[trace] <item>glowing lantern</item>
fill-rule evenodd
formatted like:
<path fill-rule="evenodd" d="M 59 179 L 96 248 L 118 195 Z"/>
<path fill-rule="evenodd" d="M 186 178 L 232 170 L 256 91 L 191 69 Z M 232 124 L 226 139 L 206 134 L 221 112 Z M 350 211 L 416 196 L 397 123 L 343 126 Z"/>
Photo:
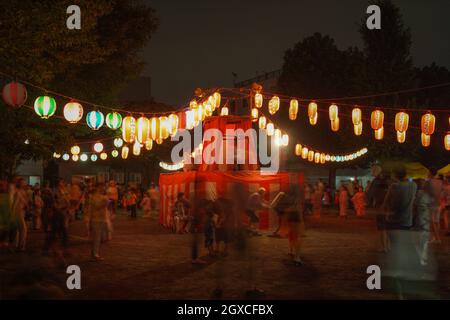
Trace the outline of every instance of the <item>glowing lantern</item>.
<path fill-rule="evenodd" d="M 163 139 L 162 138 L 158 138 L 155 140 L 158 145 L 161 145 L 163 143 Z"/>
<path fill-rule="evenodd" d="M 113 150 L 111 153 L 112 157 L 117 158 L 119 154 L 118 150 Z"/>
<path fill-rule="evenodd" d="M 331 163 L 332 162 L 335 162 L 336 160 L 336 156 L 332 155 L 330 158 Z"/>
<path fill-rule="evenodd" d="M 262 94 L 258 93 L 256 93 L 254 99 L 254 103 L 256 108 L 261 108 L 263 104 L 263 98 Z"/>
<path fill-rule="evenodd" d="M 280 100 L 278 96 L 273 96 L 269 101 L 268 109 L 270 114 L 272 115 L 276 113 L 279 109 L 280 105 Z"/>
<path fill-rule="evenodd" d="M 124 141 L 128 143 L 132 143 L 135 140 L 136 136 L 136 119 L 131 116 L 127 116 L 123 119 L 122 124 L 122 137 Z"/>
<path fill-rule="evenodd" d="M 289 142 L 289 138 L 288 134 L 283 134 L 281 138 L 281 145 L 285 147 L 288 146 Z"/>
<path fill-rule="evenodd" d="M 150 136 L 152 140 L 155 140 L 160 137 L 160 119 L 156 117 L 154 117 L 150 119 Z"/>
<path fill-rule="evenodd" d="M 331 121 L 333 121 L 337 119 L 338 119 L 338 106 L 334 104 L 332 104 L 329 108 L 329 117 Z"/>
<path fill-rule="evenodd" d="M 339 118 L 334 119 L 336 120 L 331 120 L 331 128 L 333 132 L 335 132 L 339 130 Z"/>
<path fill-rule="evenodd" d="M 362 134 L 363 123 L 361 122 L 357 123 L 359 124 L 354 125 L 354 134 L 358 136 Z"/>
<path fill-rule="evenodd" d="M 361 123 L 362 116 L 362 112 L 360 108 L 354 108 L 352 111 L 352 121 L 355 126 Z"/>
<path fill-rule="evenodd" d="M 27 96 L 27 92 L 26 87 L 22 84 L 14 81 L 7 84 L 3 87 L 2 96 L 5 103 L 10 106 L 17 108 L 21 106 L 26 102 Z"/>
<path fill-rule="evenodd" d="M 96 154 L 92 154 L 90 160 L 91 158 L 92 163 L 93 162 L 97 161 L 98 157 Z"/>
<path fill-rule="evenodd" d="M 139 156 L 141 152 L 141 145 L 137 140 L 133 145 L 133 153 L 135 156 Z"/>
<path fill-rule="evenodd" d="M 197 108 L 197 104 L 196 100 L 191 100 L 189 106 L 190 110 L 193 110 Z"/>
<path fill-rule="evenodd" d="M 108 156 L 106 152 L 102 152 L 100 155 L 100 159 L 102 160 L 106 160 Z"/>
<path fill-rule="evenodd" d="M 422 133 L 421 136 L 421 142 L 423 147 L 429 147 L 430 145 L 431 139 L 431 135 L 429 135 Z"/>
<path fill-rule="evenodd" d="M 77 155 L 72 155 L 72 159 L 75 163 L 76 162 L 79 160 L 79 156 Z"/>
<path fill-rule="evenodd" d="M 395 117 L 395 130 L 399 132 L 406 132 L 408 128 L 409 122 L 409 116 L 407 113 L 403 112 L 398 112 Z"/>
<path fill-rule="evenodd" d="M 191 130 L 194 126 L 194 111 L 192 110 L 188 110 L 185 112 L 186 122 L 186 128 L 187 130 Z M 152 125 L 151 126 L 152 128 Z"/>
<path fill-rule="evenodd" d="M 310 104 L 309 102 L 308 109 L 308 117 L 311 118 L 315 117 L 315 116 L 317 113 L 317 104 L 315 102 L 311 102 Z"/>
<path fill-rule="evenodd" d="M 114 146 L 118 148 L 122 147 L 124 142 L 123 141 L 121 138 L 115 138 L 113 144 L 114 142 Z"/>
<path fill-rule="evenodd" d="M 275 143 L 278 145 L 282 144 L 281 143 L 281 130 L 279 129 L 275 129 L 274 132 Z"/>
<path fill-rule="evenodd" d="M 70 155 L 66 153 L 66 154 L 63 155 L 62 158 L 64 161 L 68 161 L 70 159 Z"/>
<path fill-rule="evenodd" d="M 261 116 L 259 119 L 259 128 L 261 129 L 265 129 L 266 125 L 266 118 L 265 116 Z"/>
<path fill-rule="evenodd" d="M 149 119 L 143 116 L 142 116 L 137 120 L 136 125 L 136 140 L 140 143 L 144 143 L 149 139 L 150 127 L 150 123 Z"/>
<path fill-rule="evenodd" d="M 406 131 L 398 131 L 396 132 L 397 134 L 397 139 L 398 143 L 404 143 L 406 139 Z"/>
<path fill-rule="evenodd" d="M 147 151 L 150 151 L 152 149 L 153 145 L 153 140 L 147 140 L 145 143 L 145 147 Z"/>
<path fill-rule="evenodd" d="M 104 148 L 103 144 L 99 142 L 97 143 L 95 143 L 93 147 L 94 151 L 98 153 L 102 152 Z"/>
<path fill-rule="evenodd" d="M 383 127 L 379 128 L 380 129 L 374 131 L 375 135 L 375 139 L 378 140 L 382 140 L 384 136 L 384 127 Z"/>
<path fill-rule="evenodd" d="M 178 130 L 179 120 L 178 116 L 175 114 L 170 114 L 168 118 L 169 130 L 169 134 L 172 136 L 176 134 Z"/>
<path fill-rule="evenodd" d="M 61 154 L 54 152 L 53 155 L 54 158 L 59 159 L 61 156 Z"/>
<path fill-rule="evenodd" d="M 425 114 L 424 114 L 421 119 L 421 127 L 422 133 L 429 136 L 433 134 L 435 130 L 435 117 L 433 114 L 429 113 Z"/>
<path fill-rule="evenodd" d="M 104 116 L 102 112 L 98 111 L 92 111 L 87 114 L 86 119 L 88 125 L 91 129 L 96 130 L 103 126 L 104 122 Z"/>
<path fill-rule="evenodd" d="M 201 104 L 197 107 L 196 112 L 197 113 L 196 120 L 196 125 L 197 125 L 199 121 L 203 121 L 204 120 L 206 116 L 205 107 L 203 104 Z"/>
<path fill-rule="evenodd" d="M 71 123 L 76 123 L 82 119 L 83 113 L 83 109 L 82 105 L 76 102 L 68 102 L 64 107 L 63 113 L 66 120 Z"/>
<path fill-rule="evenodd" d="M 229 109 L 227 107 L 223 107 L 221 110 L 221 111 L 220 115 L 223 116 L 228 116 L 229 112 Z"/>
<path fill-rule="evenodd" d="M 168 119 L 166 116 L 162 116 L 159 118 L 160 122 L 160 138 L 165 139 L 167 139 L 169 136 Z"/>
<path fill-rule="evenodd" d="M 314 161 L 315 163 L 319 163 L 320 161 L 320 153 L 316 152 L 314 155 Z"/>
<path fill-rule="evenodd" d="M 326 155 L 323 153 L 321 153 L 320 156 L 320 163 L 323 164 L 326 162 Z"/>
<path fill-rule="evenodd" d="M 214 102 L 213 108 L 216 109 L 220 107 L 221 101 L 221 96 L 219 92 L 216 92 L 213 94 Z"/>
<path fill-rule="evenodd" d="M 302 152 L 302 145 L 300 144 L 296 144 L 295 149 L 295 155 L 297 156 L 301 156 Z"/>
<path fill-rule="evenodd" d="M 257 108 L 252 108 L 251 113 L 251 118 L 252 122 L 254 122 L 258 121 L 258 117 L 259 113 Z"/>
<path fill-rule="evenodd" d="M 294 99 L 293 98 L 290 102 L 289 113 L 289 119 L 292 120 L 296 120 L 298 112 L 298 100 Z"/>
<path fill-rule="evenodd" d="M 204 107 L 205 117 L 209 117 L 212 116 L 213 112 L 213 106 L 210 102 L 206 102 L 208 103 L 205 103 Z"/>
<path fill-rule="evenodd" d="M 43 119 L 47 119 L 54 115 L 54 114 L 56 110 L 56 103 L 54 98 L 47 96 L 40 96 L 35 100 L 34 107 L 35 112 Z"/>
<path fill-rule="evenodd" d="M 71 154 L 73 155 L 77 155 L 79 154 L 81 150 L 79 146 L 75 145 L 76 146 L 72 146 L 71 149 Z"/>
<path fill-rule="evenodd" d="M 329 154 L 326 154 L 325 159 L 325 161 L 330 161 L 331 157 Z"/>
<path fill-rule="evenodd" d="M 312 162 L 313 160 L 314 162 L 314 151 L 310 150 L 308 152 L 308 161 Z"/>
<path fill-rule="evenodd" d="M 449 151 L 450 151 L 450 132 L 447 132 L 447 133 L 444 138 L 444 145 L 446 150 Z"/>
<path fill-rule="evenodd" d="M 318 114 L 316 113 L 313 117 L 309 117 L 309 121 L 311 125 L 315 125 L 317 124 Z"/>
<path fill-rule="evenodd" d="M 129 152 L 129 148 L 126 146 L 124 146 L 121 151 L 121 156 L 123 159 L 127 159 L 128 157 Z"/>
<path fill-rule="evenodd" d="M 267 134 L 267 136 L 272 136 L 274 133 L 274 127 L 273 123 L 269 123 L 269 125 L 268 123 L 266 128 Z"/>
<path fill-rule="evenodd" d="M 380 110 L 374 110 L 371 114 L 371 126 L 373 130 L 378 130 L 383 127 L 384 121 L 384 112 Z"/>
<path fill-rule="evenodd" d="M 88 156 L 86 154 L 82 154 L 80 157 L 80 159 L 83 163 L 84 162 L 88 160 Z"/>
<path fill-rule="evenodd" d="M 307 147 L 303 147 L 302 149 L 302 153 L 301 155 L 302 159 L 307 159 L 309 151 Z"/>
<path fill-rule="evenodd" d="M 122 116 L 117 112 L 111 112 L 113 113 L 108 113 L 106 117 L 106 123 L 107 127 L 113 130 L 115 130 L 121 127 L 122 123 Z"/>

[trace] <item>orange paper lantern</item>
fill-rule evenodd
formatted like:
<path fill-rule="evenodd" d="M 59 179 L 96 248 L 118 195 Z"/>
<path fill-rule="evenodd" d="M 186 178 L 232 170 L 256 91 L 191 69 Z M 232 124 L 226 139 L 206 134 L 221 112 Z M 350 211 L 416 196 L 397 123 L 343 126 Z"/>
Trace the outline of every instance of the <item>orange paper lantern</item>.
<path fill-rule="evenodd" d="M 362 116 L 362 112 L 360 108 L 354 108 L 352 111 L 352 121 L 354 125 L 359 125 L 361 122 Z"/>
<path fill-rule="evenodd" d="M 384 123 L 384 112 L 380 110 L 374 110 L 371 114 L 371 126 L 373 130 L 378 130 L 382 128 Z"/>
<path fill-rule="evenodd" d="M 290 102 L 289 113 L 289 119 L 292 120 L 296 120 L 298 112 L 298 100 L 294 99 L 293 98 Z"/>
<path fill-rule="evenodd" d="M 329 119 L 332 121 L 336 120 L 337 118 L 338 120 L 338 106 L 334 104 L 332 104 L 329 108 Z"/>
<path fill-rule="evenodd" d="M 359 123 L 354 125 L 354 134 L 357 136 L 361 135 L 362 133 L 363 124 L 364 123 L 360 122 Z"/>
<path fill-rule="evenodd" d="M 407 113 L 403 112 L 398 112 L 395 117 L 395 130 L 399 132 L 406 132 L 408 128 L 409 122 L 409 116 Z"/>
<path fill-rule="evenodd" d="M 397 131 L 397 139 L 398 143 L 404 143 L 406 139 L 406 131 Z"/>
<path fill-rule="evenodd" d="M 382 140 L 384 136 L 384 127 L 383 127 L 379 128 L 380 129 L 374 131 L 375 135 L 375 139 L 378 140 Z"/>
<path fill-rule="evenodd" d="M 429 136 L 433 134 L 435 130 L 435 117 L 433 114 L 429 113 L 425 114 L 424 114 L 421 119 L 421 127 L 422 133 Z"/>
<path fill-rule="evenodd" d="M 135 140 L 136 136 L 136 119 L 131 116 L 127 116 L 123 119 L 122 124 L 122 136 L 124 141 L 128 143 L 132 143 Z"/>
<path fill-rule="evenodd" d="M 421 142 L 423 147 L 429 147 L 430 145 L 431 140 L 431 136 L 423 133 L 421 135 Z"/>

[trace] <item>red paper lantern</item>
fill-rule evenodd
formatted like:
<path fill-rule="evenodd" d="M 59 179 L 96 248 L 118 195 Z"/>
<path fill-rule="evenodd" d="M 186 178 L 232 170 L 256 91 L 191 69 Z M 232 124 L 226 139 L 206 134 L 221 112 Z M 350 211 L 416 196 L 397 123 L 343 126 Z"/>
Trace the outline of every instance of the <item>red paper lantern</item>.
<path fill-rule="evenodd" d="M 395 130 L 399 132 L 406 132 L 408 128 L 409 122 L 409 116 L 407 113 L 403 112 L 398 112 L 395 117 Z"/>
<path fill-rule="evenodd" d="M 384 119 L 384 112 L 380 110 L 374 110 L 371 114 L 371 126 L 373 130 L 378 130 L 383 127 Z"/>
<path fill-rule="evenodd" d="M 433 114 L 429 113 L 422 115 L 421 123 L 421 127 L 422 133 L 429 136 L 433 134 L 435 130 L 435 117 Z"/>
<path fill-rule="evenodd" d="M 5 85 L 3 88 L 2 94 L 4 102 L 8 105 L 17 108 L 23 105 L 25 102 L 27 98 L 27 92 L 26 88 L 23 84 L 16 82 L 13 81 Z"/>

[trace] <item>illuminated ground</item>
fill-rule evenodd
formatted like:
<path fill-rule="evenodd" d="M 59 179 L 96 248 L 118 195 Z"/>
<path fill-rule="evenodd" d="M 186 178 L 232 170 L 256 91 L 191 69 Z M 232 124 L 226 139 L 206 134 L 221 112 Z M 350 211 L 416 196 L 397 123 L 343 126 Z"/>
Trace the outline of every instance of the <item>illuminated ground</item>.
<path fill-rule="evenodd" d="M 50 296 L 80 299 L 209 299 L 213 290 L 221 280 L 224 290 L 223 299 L 242 299 L 248 287 L 248 260 L 234 248 L 227 258 L 204 259 L 209 263 L 202 266 L 193 266 L 190 262 L 191 235 L 174 235 L 148 219 L 140 218 L 136 221 L 130 221 L 126 216 L 119 216 L 116 222 L 114 240 L 101 246 L 101 253 L 106 259 L 102 262 L 90 262 L 89 245 L 86 241 L 82 222 L 77 222 L 71 226 L 72 240 L 68 263 L 80 265 L 82 272 L 82 289 L 71 291 L 65 288 L 66 278 L 65 269 L 58 264 L 58 260 L 52 257 L 45 257 L 40 254 L 44 237 L 41 232 L 30 231 L 28 253 L 10 253 L 2 251 L 0 258 L 1 297 L 5 299 L 19 296 L 25 292 L 32 297 L 42 295 L 36 288 L 46 288 L 49 282 L 54 288 Z M 252 273 L 257 287 L 264 290 L 268 299 L 391 299 L 397 296 L 389 289 L 389 282 L 383 279 L 381 291 L 371 291 L 366 288 L 366 269 L 368 265 L 381 263 L 384 255 L 378 252 L 379 246 L 373 215 L 363 219 L 350 218 L 346 220 L 339 219 L 331 212 L 319 221 L 308 220 L 303 255 L 305 265 L 299 268 L 291 264 L 287 256 L 287 240 L 263 236 L 252 239 L 253 257 Z M 426 282 L 412 285 L 412 290 L 418 291 L 419 298 L 450 298 L 450 275 L 441 271 L 435 284 Z M 439 270 L 448 270 L 450 266 L 450 238 L 446 237 L 441 245 L 432 247 L 437 256 Z M 36 286 L 36 280 L 40 277 L 41 286 Z M 30 295 L 30 288 L 36 291 Z"/>

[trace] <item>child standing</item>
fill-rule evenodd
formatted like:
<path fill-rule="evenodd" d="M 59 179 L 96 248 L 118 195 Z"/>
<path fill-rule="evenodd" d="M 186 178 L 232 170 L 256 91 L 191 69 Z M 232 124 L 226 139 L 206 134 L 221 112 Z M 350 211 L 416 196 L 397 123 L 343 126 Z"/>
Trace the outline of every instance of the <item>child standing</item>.
<path fill-rule="evenodd" d="M 365 195 L 363 191 L 363 187 L 359 186 L 358 190 L 352 198 L 352 200 L 356 214 L 357 217 L 363 217 L 365 214 Z"/>
<path fill-rule="evenodd" d="M 347 217 L 348 199 L 348 193 L 347 189 L 345 185 L 341 185 L 339 193 L 339 216 L 345 218 Z"/>
<path fill-rule="evenodd" d="M 151 217 L 152 209 L 151 200 L 149 196 L 148 192 L 145 192 L 142 200 L 140 204 L 144 212 L 143 218 L 144 217 Z"/>
<path fill-rule="evenodd" d="M 130 214 L 131 218 L 136 218 L 137 216 L 137 211 L 136 213 L 137 207 L 137 196 L 133 189 L 129 189 L 126 195 L 126 202 L 128 211 L 130 211 Z"/>

